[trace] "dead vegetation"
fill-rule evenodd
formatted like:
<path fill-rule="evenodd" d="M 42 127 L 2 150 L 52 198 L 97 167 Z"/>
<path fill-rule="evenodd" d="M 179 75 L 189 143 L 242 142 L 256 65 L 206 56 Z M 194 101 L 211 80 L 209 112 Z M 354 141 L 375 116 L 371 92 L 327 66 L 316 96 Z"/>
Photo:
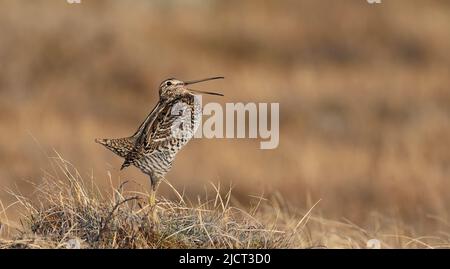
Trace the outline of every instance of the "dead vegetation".
<path fill-rule="evenodd" d="M 100 190 L 95 184 L 93 176 L 90 180 L 84 180 L 76 168 L 58 155 L 51 159 L 53 172 L 44 172 L 42 183 L 34 185 L 35 190 L 32 197 L 25 197 L 18 191 L 6 190 L 17 201 L 6 207 L 2 205 L 1 218 L 8 222 L 7 213 L 12 210 L 21 212 L 20 224 L 5 223 L 0 227 L 0 248 L 69 248 L 73 249 L 88 248 L 330 248 L 395 248 L 400 247 L 423 248 L 450 248 L 450 239 L 443 233 L 439 236 L 417 236 L 412 231 L 407 234 L 400 234 L 410 230 L 400 223 L 390 223 L 386 218 L 378 217 L 376 224 L 379 228 L 373 231 L 368 231 L 346 220 L 342 221 L 327 220 L 313 213 L 319 202 L 302 214 L 296 213 L 278 197 L 269 202 L 262 197 L 254 197 L 254 202 L 248 211 L 232 205 L 231 189 L 223 193 L 219 186 L 212 185 L 214 195 L 194 203 L 175 190 L 179 201 L 171 201 L 160 197 L 157 206 L 158 220 L 153 219 L 151 210 L 144 201 L 147 196 L 145 192 L 126 190 L 126 186 L 135 182 L 125 181 L 114 187 L 111 182 L 111 192 Z M 374 238 L 379 241 L 369 241 Z"/>
<path fill-rule="evenodd" d="M 47 173 L 42 184 L 36 185 L 35 202 L 12 191 L 8 192 L 15 197 L 22 212 L 21 226 L 13 240 L 0 240 L 1 248 L 125 248 L 285 248 L 295 246 L 292 240 L 296 235 L 295 231 L 279 231 L 265 225 L 255 218 L 256 208 L 250 214 L 230 205 L 231 190 L 222 198 L 219 189 L 214 186 L 217 192 L 214 198 L 203 202 L 199 201 L 197 206 L 191 206 L 179 195 L 180 201 L 175 202 L 160 198 L 157 207 L 158 221 L 152 220 L 152 211 L 145 203 L 146 193 L 128 193 L 123 189 L 128 182 L 124 182 L 114 189 L 111 197 L 105 197 L 93 183 L 89 186 L 83 180 L 77 170 L 66 161 L 59 157 L 52 160 L 53 164 L 59 169 L 58 174 L 65 175 L 62 179 Z"/>

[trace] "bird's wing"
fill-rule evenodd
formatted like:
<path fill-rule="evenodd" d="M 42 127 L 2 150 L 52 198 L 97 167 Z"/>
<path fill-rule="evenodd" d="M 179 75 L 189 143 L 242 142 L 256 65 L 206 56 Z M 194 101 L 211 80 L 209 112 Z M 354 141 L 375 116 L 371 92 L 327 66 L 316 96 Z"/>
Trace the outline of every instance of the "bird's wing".
<path fill-rule="evenodd" d="M 134 134 L 130 137 L 133 141 L 133 145 L 132 148 L 125 157 L 124 162 L 121 167 L 121 170 L 125 168 L 130 165 L 133 161 L 139 154 L 140 150 L 144 148 L 148 135 L 149 126 L 151 126 L 154 122 L 158 116 L 165 107 L 165 103 L 160 100 L 148 115 L 138 128 Z"/>
<path fill-rule="evenodd" d="M 137 130 L 134 136 L 136 141 L 132 151 L 127 155 L 121 169 L 122 169 L 130 165 L 134 159 L 139 157 L 141 151 L 150 152 L 162 145 L 166 143 L 170 143 L 171 140 L 178 139 L 180 134 L 176 133 L 181 129 L 186 128 L 182 123 L 189 122 L 193 125 L 195 113 L 186 108 L 194 106 L 194 96 L 188 94 L 166 101 L 160 101 Z M 190 116 L 190 122 L 188 119 Z"/>
<path fill-rule="evenodd" d="M 137 144 L 142 143 L 147 135 L 148 127 L 151 126 L 160 113 L 163 108 L 164 110 L 164 102 L 159 101 L 141 124 L 134 134 L 132 136 L 135 140 Z"/>
<path fill-rule="evenodd" d="M 188 139 L 193 136 L 196 128 L 195 124 L 198 122 L 195 118 L 200 114 L 194 109 L 198 109 L 198 103 L 195 103 L 195 97 L 189 94 L 185 94 L 173 100 L 163 109 L 158 117 L 154 122 L 149 132 L 149 138 L 146 144 L 146 152 L 150 152 L 166 143 L 170 143 L 172 141 L 183 138 L 188 137 Z"/>

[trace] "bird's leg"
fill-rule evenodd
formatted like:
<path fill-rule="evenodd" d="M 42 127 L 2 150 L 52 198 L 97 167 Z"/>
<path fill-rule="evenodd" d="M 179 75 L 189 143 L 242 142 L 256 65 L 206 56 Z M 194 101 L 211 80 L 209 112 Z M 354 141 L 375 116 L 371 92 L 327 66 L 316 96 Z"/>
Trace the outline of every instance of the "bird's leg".
<path fill-rule="evenodd" d="M 148 202 L 149 206 L 153 208 L 156 204 L 156 192 L 153 187 L 153 183 L 152 185 L 148 199 Z"/>
<path fill-rule="evenodd" d="M 154 207 L 156 204 L 156 194 L 160 181 L 155 181 L 151 180 L 151 188 L 149 198 L 149 205 L 150 207 Z"/>
<path fill-rule="evenodd" d="M 158 180 L 153 180 L 153 178 L 151 178 L 151 189 L 149 197 L 149 204 L 151 211 L 152 215 L 151 219 L 154 224 L 158 224 L 159 222 L 159 220 L 156 209 L 156 194 L 160 181 Z"/>

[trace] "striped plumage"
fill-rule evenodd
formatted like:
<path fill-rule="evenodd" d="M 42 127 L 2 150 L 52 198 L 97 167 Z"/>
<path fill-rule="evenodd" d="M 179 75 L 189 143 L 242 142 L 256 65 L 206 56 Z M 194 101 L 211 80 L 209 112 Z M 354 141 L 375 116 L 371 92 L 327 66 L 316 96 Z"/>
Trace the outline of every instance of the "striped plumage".
<path fill-rule="evenodd" d="M 159 88 L 159 101 L 134 134 L 130 137 L 114 139 L 96 139 L 96 142 L 101 144 L 119 156 L 125 159 L 121 169 L 133 165 L 139 169 L 150 177 L 152 187 L 151 198 L 154 203 L 154 195 L 159 184 L 171 167 L 174 159 L 179 150 L 188 143 L 193 136 L 199 124 L 201 115 L 201 104 L 194 93 L 200 93 L 222 95 L 210 92 L 195 91 L 186 87 L 188 85 L 208 80 L 223 78 L 224 77 L 215 77 L 201 80 L 186 82 L 174 79 L 168 79 L 162 82 Z"/>

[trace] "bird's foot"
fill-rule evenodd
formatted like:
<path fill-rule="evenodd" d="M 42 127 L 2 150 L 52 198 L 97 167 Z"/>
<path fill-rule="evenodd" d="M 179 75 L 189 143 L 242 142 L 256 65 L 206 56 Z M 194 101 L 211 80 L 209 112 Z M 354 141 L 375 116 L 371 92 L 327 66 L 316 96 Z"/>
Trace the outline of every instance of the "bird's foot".
<path fill-rule="evenodd" d="M 156 208 L 153 208 L 151 214 L 151 221 L 156 229 L 157 227 L 158 229 L 160 222 L 160 221 Z"/>

